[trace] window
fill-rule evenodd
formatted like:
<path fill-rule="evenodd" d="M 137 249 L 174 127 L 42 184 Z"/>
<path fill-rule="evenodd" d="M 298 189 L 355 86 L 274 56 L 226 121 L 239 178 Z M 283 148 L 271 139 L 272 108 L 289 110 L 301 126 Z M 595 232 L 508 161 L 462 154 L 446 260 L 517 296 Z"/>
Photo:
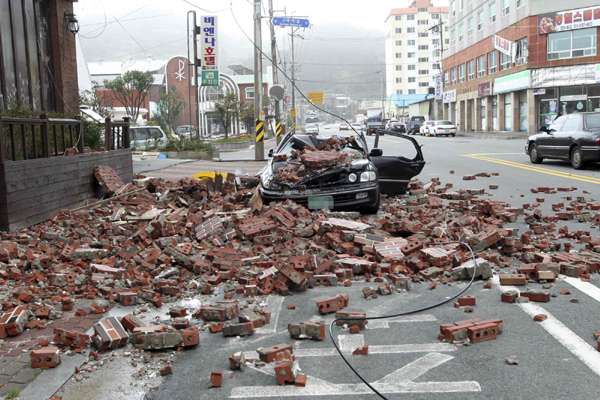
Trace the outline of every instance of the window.
<path fill-rule="evenodd" d="M 429 62 L 429 58 L 427 57 L 421 57 L 417 60 L 420 62 Z"/>
<path fill-rule="evenodd" d="M 418 25 L 428 25 L 428 20 L 418 20 Z"/>
<path fill-rule="evenodd" d="M 409 94 L 416 94 L 416 90 L 414 89 L 409 89 Z"/>
<path fill-rule="evenodd" d="M 474 79 L 475 77 L 475 71 L 474 60 L 471 60 L 467 62 L 467 72 L 468 76 L 467 79 L 470 80 Z"/>
<path fill-rule="evenodd" d="M 407 20 L 415 20 L 415 16 L 414 14 L 411 14 L 407 15 Z"/>
<path fill-rule="evenodd" d="M 527 63 L 528 59 L 528 49 L 527 45 L 528 39 L 527 37 L 524 38 L 519 40 L 515 42 L 516 49 L 515 62 L 515 66 L 518 66 Z"/>
<path fill-rule="evenodd" d="M 456 2 L 454 1 L 452 2 L 451 3 L 451 8 L 450 6 L 451 14 L 454 17 L 456 13 L 455 4 Z"/>
<path fill-rule="evenodd" d="M 449 86 L 450 81 L 449 80 L 449 71 L 445 71 L 444 74 L 444 84 L 445 86 Z"/>
<path fill-rule="evenodd" d="M 402 46 L 402 41 L 400 40 L 396 40 L 395 43 L 396 46 Z"/>
<path fill-rule="evenodd" d="M 452 46 L 455 46 L 456 44 L 456 31 L 454 30 L 451 31 Z"/>
<path fill-rule="evenodd" d="M 457 83 L 457 79 L 456 68 L 452 68 L 451 71 L 452 81 L 452 85 L 455 85 Z"/>
<path fill-rule="evenodd" d="M 432 54 L 434 58 L 439 58 L 441 55 L 440 50 L 434 50 Z"/>
<path fill-rule="evenodd" d="M 500 71 L 507 69 L 509 69 L 511 66 L 511 56 L 507 55 L 503 53 L 500 53 Z"/>
<path fill-rule="evenodd" d="M 398 59 L 402 58 L 402 53 L 395 53 L 395 58 Z"/>
<path fill-rule="evenodd" d="M 407 55 L 408 58 L 412 58 L 416 57 L 416 53 L 414 52 L 408 52 Z"/>
<path fill-rule="evenodd" d="M 402 95 L 400 94 L 402 94 L 402 90 L 396 90 L 396 94 Z"/>
<path fill-rule="evenodd" d="M 407 45 L 416 45 L 416 40 L 408 40 L 407 43 Z"/>
<path fill-rule="evenodd" d="M 395 21 L 401 21 L 402 19 L 402 17 L 401 19 L 402 15 L 396 15 L 395 17 Z"/>
<path fill-rule="evenodd" d="M 402 32 L 402 28 L 395 28 L 395 33 L 397 34 L 401 34 Z"/>
<path fill-rule="evenodd" d="M 414 65 L 408 65 L 408 70 L 416 70 L 416 66 Z"/>
<path fill-rule="evenodd" d="M 446 45 L 450 43 L 450 39 L 446 38 L 445 37 L 444 41 Z"/>
<path fill-rule="evenodd" d="M 137 128 L 135 129 L 131 129 L 131 130 L 133 133 L 133 140 L 139 141 L 148 139 L 148 132 L 146 128 Z"/>
<path fill-rule="evenodd" d="M 509 6 L 510 0 L 502 0 L 502 15 L 503 17 L 509 14 L 510 8 L 509 10 Z"/>
<path fill-rule="evenodd" d="M 459 0 L 459 9 L 461 12 L 464 8 L 464 0 Z"/>
<path fill-rule="evenodd" d="M 433 13 L 432 15 L 431 13 L 431 18 L 434 19 L 440 19 L 440 14 L 438 13 Z"/>
<path fill-rule="evenodd" d="M 412 27 L 408 27 L 407 29 L 407 33 L 414 33 L 416 32 L 416 28 Z"/>
<path fill-rule="evenodd" d="M 490 24 L 495 22 L 496 20 L 496 4 L 494 1 L 489 7 L 489 16 L 490 14 L 489 20 Z"/>
<path fill-rule="evenodd" d="M 557 59 L 581 57 L 585 56 L 596 55 L 596 32 L 597 28 L 593 28 L 554 33 L 548 35 L 548 53 L 547 60 Z"/>
<path fill-rule="evenodd" d="M 429 70 L 419 70 L 419 74 L 422 75 L 427 75 L 429 74 Z"/>
<path fill-rule="evenodd" d="M 420 32 L 418 35 L 418 37 L 428 37 L 428 32 Z"/>
<path fill-rule="evenodd" d="M 155 140 L 162 139 L 162 134 L 160 130 L 156 128 L 147 128 L 149 132 L 149 139 L 153 139 Z"/>
<path fill-rule="evenodd" d="M 477 58 L 477 77 L 481 77 L 485 75 L 485 55 L 483 55 Z"/>
<path fill-rule="evenodd" d="M 517 8 L 519 8 L 524 5 L 526 4 L 526 0 L 517 0 Z"/>
<path fill-rule="evenodd" d="M 488 53 L 488 74 L 492 74 L 497 72 L 497 52 L 495 51 L 491 51 L 493 52 Z"/>
<path fill-rule="evenodd" d="M 419 9 L 418 7 L 418 12 L 427 12 L 428 10 L 428 8 L 426 7 L 420 7 Z"/>
<path fill-rule="evenodd" d="M 418 48 L 420 50 L 428 50 L 428 45 L 419 45 Z"/>
<path fill-rule="evenodd" d="M 400 77 L 401 78 L 396 78 L 396 82 L 397 84 L 402 83 L 402 78 Z"/>
<path fill-rule="evenodd" d="M 432 69 L 437 70 L 441 69 L 440 68 L 440 64 L 436 63 L 432 64 Z"/>
<path fill-rule="evenodd" d="M 416 82 L 416 78 L 414 77 L 409 77 L 408 80 L 409 83 L 414 83 Z"/>
<path fill-rule="evenodd" d="M 420 82 L 419 85 L 419 87 L 427 87 L 430 85 L 426 82 Z"/>
<path fill-rule="evenodd" d="M 459 82 L 459 83 L 463 83 L 465 80 L 465 64 L 462 64 L 458 66 Z"/>
<path fill-rule="evenodd" d="M 246 88 L 245 91 L 246 95 L 246 99 L 254 99 L 254 89 L 253 87 L 251 88 Z"/>
<path fill-rule="evenodd" d="M 474 23 L 473 18 L 469 18 L 467 24 L 468 22 L 468 36 L 472 36 L 474 28 Z"/>
<path fill-rule="evenodd" d="M 480 11 L 478 14 L 478 31 L 483 29 L 484 13 L 484 11 Z"/>
<path fill-rule="evenodd" d="M 569 115 L 562 129 L 565 132 L 576 131 L 579 129 L 580 121 L 580 116 L 575 114 L 570 114 L 572 115 Z"/>
<path fill-rule="evenodd" d="M 402 71 L 402 65 L 396 65 L 395 68 L 396 71 Z"/>
<path fill-rule="evenodd" d="M 464 38 L 464 24 L 461 24 L 459 27 L 459 41 L 462 41 Z"/>
<path fill-rule="evenodd" d="M 432 44 L 435 45 L 439 44 L 440 40 L 439 42 L 439 39 L 432 39 Z"/>

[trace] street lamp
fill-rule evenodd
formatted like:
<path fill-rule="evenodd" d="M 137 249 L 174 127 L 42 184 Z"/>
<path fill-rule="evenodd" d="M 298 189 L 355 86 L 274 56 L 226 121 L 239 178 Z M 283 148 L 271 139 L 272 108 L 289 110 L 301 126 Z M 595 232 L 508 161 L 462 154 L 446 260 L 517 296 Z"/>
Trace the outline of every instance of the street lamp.
<path fill-rule="evenodd" d="M 69 31 L 74 34 L 78 33 L 79 29 L 79 25 L 78 21 L 73 13 L 69 13 L 68 11 L 65 11 L 64 16 L 65 21 L 67 25 Z"/>

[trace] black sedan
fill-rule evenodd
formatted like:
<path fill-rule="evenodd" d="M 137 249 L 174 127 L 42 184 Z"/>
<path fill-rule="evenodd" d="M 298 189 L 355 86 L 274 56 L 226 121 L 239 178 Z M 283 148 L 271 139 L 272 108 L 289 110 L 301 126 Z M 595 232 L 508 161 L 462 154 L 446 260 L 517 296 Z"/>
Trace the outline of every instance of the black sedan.
<path fill-rule="evenodd" d="M 546 158 L 570 161 L 574 169 L 584 169 L 588 163 L 600 161 L 600 113 L 578 113 L 557 117 L 552 124 L 539 128 L 543 133 L 536 134 L 528 138 L 525 150 L 533 164 L 539 164 Z"/>
<path fill-rule="evenodd" d="M 370 214 L 378 212 L 380 201 L 380 193 L 392 195 L 402 194 L 407 191 L 409 181 L 421 172 L 425 163 L 420 147 L 415 139 L 402 135 L 397 136 L 411 141 L 415 148 L 415 156 L 411 159 L 396 155 L 383 156 L 383 150 L 376 148 L 369 152 L 364 135 L 360 133 L 343 148 L 337 151 L 353 154 L 352 162 L 346 165 L 337 165 L 305 176 L 293 184 L 280 182 L 276 178 L 277 172 L 291 163 L 300 162 L 295 157 L 305 148 L 321 148 L 327 137 L 308 135 L 293 135 L 290 131 L 276 149 L 269 152 L 270 159 L 266 167 L 260 172 L 261 183 L 259 188 L 264 204 L 274 201 L 283 201 L 288 199 L 312 209 L 325 208 L 340 210 L 359 210 L 364 213 Z"/>
<path fill-rule="evenodd" d="M 399 133 L 406 133 L 406 128 L 405 124 L 398 122 L 393 122 L 390 127 L 389 130 Z"/>

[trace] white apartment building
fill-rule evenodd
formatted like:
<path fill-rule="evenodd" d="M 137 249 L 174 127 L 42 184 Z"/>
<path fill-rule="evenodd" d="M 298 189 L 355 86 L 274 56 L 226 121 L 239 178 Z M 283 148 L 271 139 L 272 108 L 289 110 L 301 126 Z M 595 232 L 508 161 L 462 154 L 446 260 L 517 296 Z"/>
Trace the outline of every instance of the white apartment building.
<path fill-rule="evenodd" d="M 447 22 L 449 10 L 448 6 L 434 6 L 430 0 L 410 0 L 410 6 L 405 8 L 393 8 L 385 21 L 386 29 L 385 49 L 386 53 L 386 94 L 388 99 L 392 99 L 396 102 L 396 106 L 403 101 L 414 101 L 422 99 L 435 84 L 435 76 L 442 73 L 442 49 L 448 48 L 450 38 L 448 32 Z M 430 29 L 441 23 L 444 23 L 436 29 Z"/>

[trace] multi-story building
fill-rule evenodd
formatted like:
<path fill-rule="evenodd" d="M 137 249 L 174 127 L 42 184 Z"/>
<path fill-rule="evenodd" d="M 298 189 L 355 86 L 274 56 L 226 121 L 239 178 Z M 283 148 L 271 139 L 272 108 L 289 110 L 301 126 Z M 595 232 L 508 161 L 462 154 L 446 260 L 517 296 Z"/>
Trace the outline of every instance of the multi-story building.
<path fill-rule="evenodd" d="M 388 99 L 393 100 L 399 108 L 407 107 L 410 102 L 423 99 L 435 84 L 435 76 L 442 73 L 442 50 L 447 48 L 449 41 L 447 33 L 447 23 L 449 8 L 445 6 L 434 6 L 430 0 L 411 0 L 409 8 L 393 8 L 385 21 L 386 27 L 386 38 L 385 42 L 386 60 L 386 80 L 385 89 Z"/>
<path fill-rule="evenodd" d="M 600 59 L 597 48 L 599 38 L 600 8 L 597 0 L 579 0 L 575 2 L 566 0 L 540 1 L 526 0 L 451 0 L 449 21 L 450 45 L 443 58 L 444 117 L 457 123 L 460 131 L 520 131 L 537 132 L 540 126 L 548 125 L 558 114 L 600 110 Z"/>

